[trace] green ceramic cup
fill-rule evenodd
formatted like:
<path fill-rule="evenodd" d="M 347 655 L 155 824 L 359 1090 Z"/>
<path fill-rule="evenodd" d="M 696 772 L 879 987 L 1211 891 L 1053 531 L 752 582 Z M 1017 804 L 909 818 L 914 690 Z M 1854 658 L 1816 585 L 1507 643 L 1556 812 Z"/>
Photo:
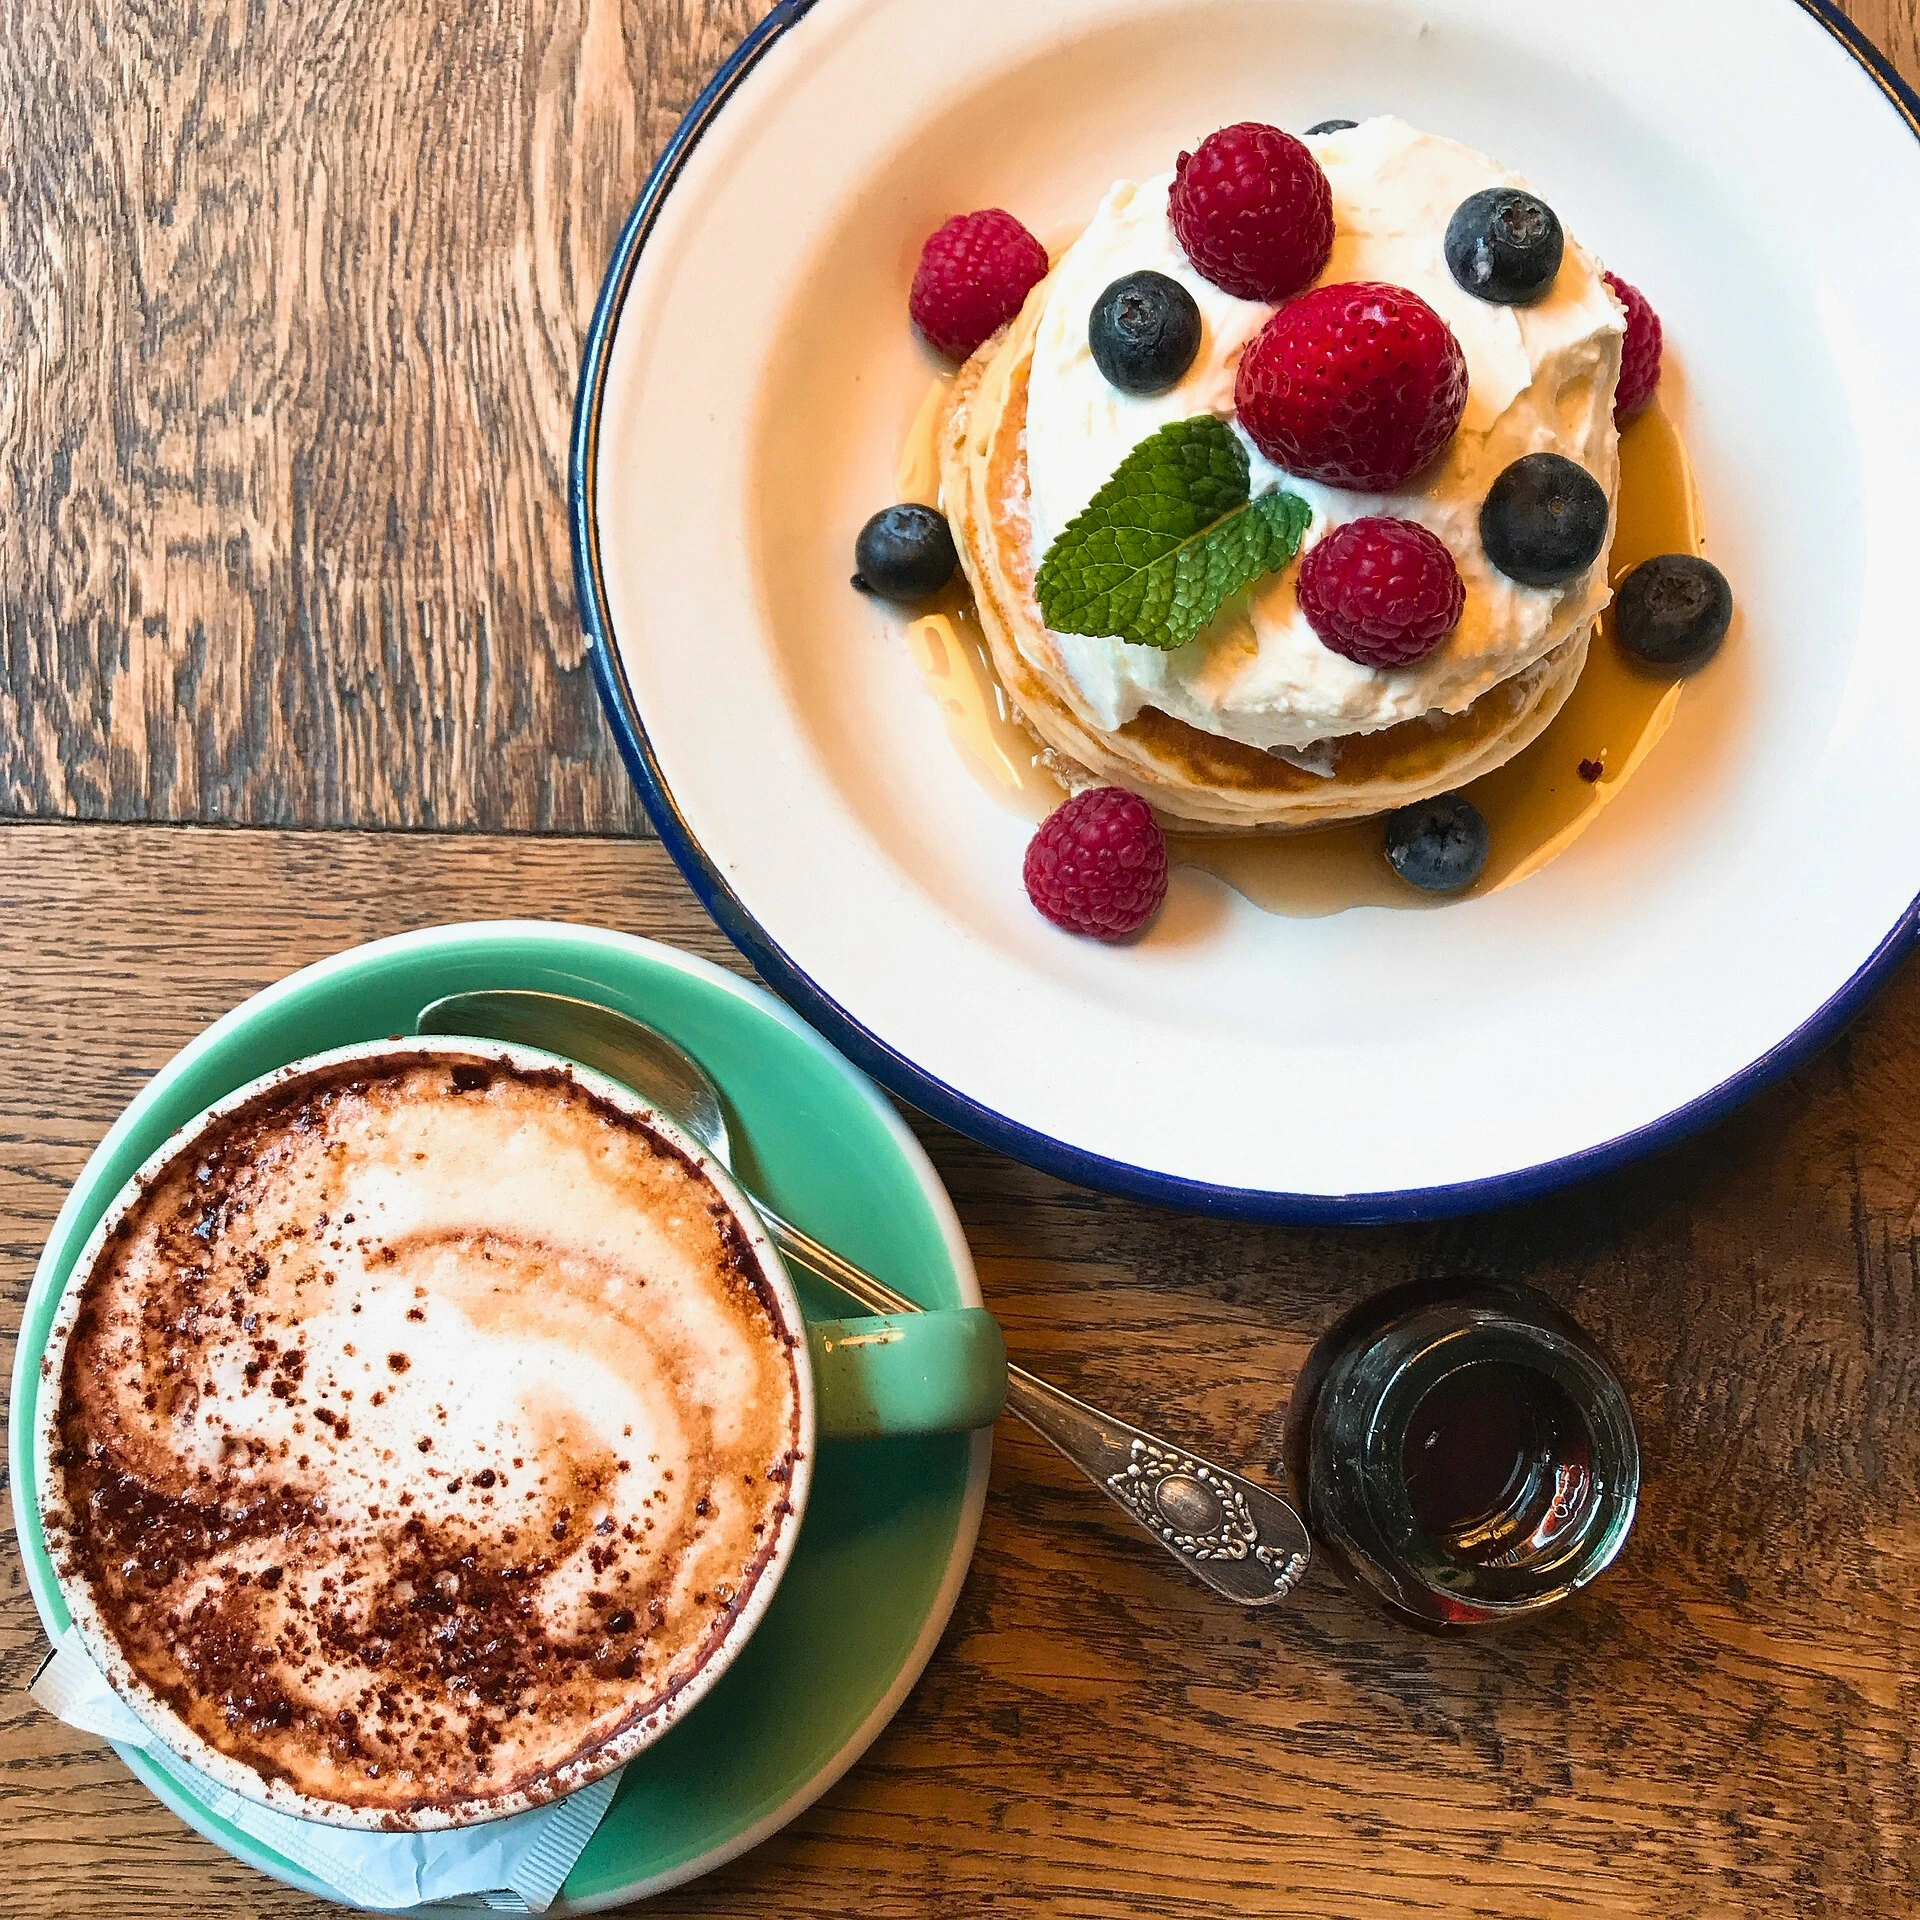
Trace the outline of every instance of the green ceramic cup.
<path fill-rule="evenodd" d="M 765 992 L 701 962 L 602 930 L 526 922 L 439 928 L 344 953 L 271 987 L 217 1023 L 160 1070 L 101 1143 L 55 1225 L 34 1286 L 16 1376 L 13 1485 L 30 1583 L 50 1634 L 68 1617 L 37 1524 L 31 1442 L 40 1361 L 58 1297 L 96 1226 L 131 1173 L 177 1129 L 248 1081 L 311 1053 L 404 1031 L 426 999 L 482 986 L 519 986 L 602 999 L 653 1021 L 704 1060 L 727 1093 L 743 1175 L 781 1207 L 932 1308 L 961 1308 L 978 1299 L 952 1217 L 912 1139 L 875 1091 Z M 716 1702 L 627 1769 L 613 1811 L 569 1880 L 563 1905 L 578 1910 L 668 1886 L 735 1853 L 819 1792 L 872 1736 L 928 1655 L 959 1583 L 984 1494 L 987 1432 L 938 1431 L 987 1414 L 1001 1392 L 996 1331 L 958 1334 L 960 1356 L 982 1372 L 958 1377 L 939 1345 L 956 1337 L 945 1314 L 894 1340 L 895 1321 L 844 1330 L 827 1321 L 838 1299 L 803 1274 L 795 1289 L 809 1318 L 815 1379 L 835 1431 L 903 1433 L 880 1443 L 826 1439 L 795 1563 L 741 1666 L 718 1687 Z M 307 1877 L 189 1799 L 135 1751 L 123 1756 L 169 1805 L 240 1858 L 298 1886 Z"/>
<path fill-rule="evenodd" d="M 711 1690 L 756 1630 L 787 1568 L 804 1518 L 820 1439 L 963 1431 L 992 1423 L 1004 1400 L 1006 1359 L 997 1323 L 982 1307 L 806 1322 L 789 1276 L 766 1230 L 728 1170 L 627 1086 L 577 1063 L 560 1061 L 589 1092 L 642 1122 L 699 1172 L 739 1228 L 794 1358 L 800 1424 L 782 1511 L 763 1568 L 724 1632 L 692 1674 L 680 1678 L 661 1701 L 586 1752 L 560 1750 L 536 1784 L 403 1812 L 353 1806 L 312 1797 L 210 1745 L 131 1667 L 97 1609 L 88 1585 L 55 1562 L 68 1611 L 114 1690 L 175 1753 L 242 1796 L 304 1818 L 347 1826 L 443 1828 L 502 1818 L 584 1786 L 651 1745 Z M 45 1378 L 58 1379 L 81 1288 L 129 1206 L 168 1168 L 192 1154 L 212 1123 L 282 1087 L 346 1064 L 480 1059 L 534 1072 L 556 1065 L 556 1056 L 517 1044 L 440 1037 L 395 1037 L 336 1048 L 291 1062 L 237 1088 L 172 1134 L 126 1183 L 76 1259 L 45 1350 Z M 55 1423 L 59 1396 L 49 1391 L 39 1398 L 34 1471 L 44 1496 L 64 1506 Z"/>

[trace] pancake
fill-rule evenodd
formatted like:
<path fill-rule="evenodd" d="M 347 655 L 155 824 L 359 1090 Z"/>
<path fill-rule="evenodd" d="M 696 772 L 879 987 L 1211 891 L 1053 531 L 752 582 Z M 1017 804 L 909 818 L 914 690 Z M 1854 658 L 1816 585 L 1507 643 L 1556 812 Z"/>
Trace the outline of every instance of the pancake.
<path fill-rule="evenodd" d="M 1019 315 L 968 359 L 952 383 L 937 435 L 942 501 L 999 675 L 1022 720 L 1069 789 L 1112 783 L 1141 794 L 1169 826 L 1232 832 L 1299 830 L 1364 818 L 1454 789 L 1501 765 L 1539 736 L 1565 703 L 1585 664 L 1592 628 L 1584 627 L 1533 665 L 1495 686 L 1458 714 L 1435 713 L 1372 733 L 1345 735 L 1322 744 L 1326 773 L 1203 730 L 1149 707 L 1115 730 L 1100 726 L 1079 699 L 1035 598 L 1025 445 L 1028 377 L 1035 337 L 1052 276 L 1034 288 Z"/>

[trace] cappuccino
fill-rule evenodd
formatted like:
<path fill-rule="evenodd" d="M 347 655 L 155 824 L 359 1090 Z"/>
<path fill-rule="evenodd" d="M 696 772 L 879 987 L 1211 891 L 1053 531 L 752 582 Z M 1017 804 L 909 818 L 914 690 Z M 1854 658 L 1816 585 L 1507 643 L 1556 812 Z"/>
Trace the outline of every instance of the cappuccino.
<path fill-rule="evenodd" d="M 122 1679 L 236 1767 L 362 1824 L 424 1825 L 501 1810 L 501 1797 L 543 1798 L 602 1772 L 609 1743 L 667 1710 L 719 1652 L 790 1533 L 804 1422 L 800 1337 L 716 1185 L 672 1141 L 568 1071 L 444 1045 L 397 1047 L 299 1072 L 213 1119 L 151 1173 L 63 1303 L 50 1364 L 57 1366 L 45 1523 L 56 1564 Z"/>

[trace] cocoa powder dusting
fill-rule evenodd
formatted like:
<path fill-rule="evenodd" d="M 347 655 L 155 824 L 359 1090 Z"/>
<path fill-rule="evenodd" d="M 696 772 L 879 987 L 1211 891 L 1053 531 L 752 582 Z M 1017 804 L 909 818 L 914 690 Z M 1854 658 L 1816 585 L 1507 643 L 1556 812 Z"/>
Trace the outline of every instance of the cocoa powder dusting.
<path fill-rule="evenodd" d="M 800 1434 L 789 1329 L 733 1221 L 712 1209 L 711 1188 L 669 1145 L 556 1069 L 532 1073 L 441 1058 L 359 1063 L 289 1083 L 234 1113 L 155 1179 L 104 1249 L 80 1297 L 60 1366 L 48 1537 L 64 1574 L 83 1583 L 107 1631 L 140 1680 L 205 1741 L 258 1772 L 321 1796 L 394 1814 L 533 1785 L 671 1699 L 702 1668 L 770 1559 Z M 354 1161 L 417 1123 L 421 1106 L 476 1114 L 513 1101 L 551 1125 L 554 1105 L 594 1126 L 594 1149 L 642 1198 L 694 1189 L 707 1269 L 787 1397 L 774 1445 L 745 1460 L 714 1439 L 713 1413 L 690 1401 L 672 1414 L 696 1450 L 636 1467 L 560 1401 L 534 1395 L 476 1449 L 477 1412 L 436 1342 L 495 1313 L 504 1343 L 583 1336 L 581 1365 L 627 1365 L 665 1383 L 698 1377 L 700 1357 L 661 1350 L 647 1295 L 578 1257 L 488 1221 L 453 1239 L 388 1236 L 375 1220 L 360 1248 L 317 1250 L 307 1228 L 369 1220 L 379 1183 L 357 1185 Z M 431 1352 L 374 1344 L 420 1318 L 438 1286 Z M 508 1478 L 486 1456 L 528 1467 Z M 370 1352 L 337 1337 L 354 1327 Z"/>

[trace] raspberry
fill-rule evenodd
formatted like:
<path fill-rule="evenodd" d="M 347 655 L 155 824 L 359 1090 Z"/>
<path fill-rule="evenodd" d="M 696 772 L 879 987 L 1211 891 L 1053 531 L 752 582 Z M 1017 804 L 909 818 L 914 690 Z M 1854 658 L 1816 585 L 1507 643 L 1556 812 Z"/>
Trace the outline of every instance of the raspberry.
<path fill-rule="evenodd" d="M 1012 215 L 1000 209 L 985 209 L 951 218 L 925 241 L 911 288 L 909 304 L 911 318 L 934 349 L 957 361 L 963 360 L 1018 313 L 1029 291 L 1049 272 L 1047 254 L 1037 239 Z"/>
<path fill-rule="evenodd" d="M 1651 398 L 1660 378 L 1663 352 L 1663 327 L 1656 312 L 1641 291 L 1608 271 L 1602 277 L 1626 309 L 1627 321 L 1621 372 L 1616 393 L 1615 420 L 1623 424 L 1644 407 Z"/>
<path fill-rule="evenodd" d="M 1468 371 L 1460 345 L 1444 321 L 1428 304 L 1406 289 L 1370 281 L 1316 287 L 1279 310 L 1245 350 L 1236 378 L 1236 406 L 1245 431 L 1267 458 L 1287 472 L 1349 490 L 1384 492 L 1396 489 L 1440 454 L 1459 424 L 1468 392 Z"/>
<path fill-rule="evenodd" d="M 1340 526 L 1307 551 L 1298 572 L 1298 604 L 1326 647 L 1362 665 L 1384 668 L 1408 665 L 1426 656 L 1457 624 L 1464 608 L 1465 588 L 1450 550 L 1431 530 L 1402 519 L 1369 517 Z"/>
<path fill-rule="evenodd" d="M 1310 284 L 1325 267 L 1332 248 L 1334 228 L 1330 187 L 1322 168 L 1302 142 L 1275 127 L 1251 122 L 1232 125 L 1209 135 L 1192 154 L 1179 154 L 1168 207 L 1176 235 L 1191 262 L 1210 282 L 1241 298 L 1279 303 Z"/>
<path fill-rule="evenodd" d="M 1165 841 L 1146 803 L 1132 792 L 1115 786 L 1087 790 L 1068 800 L 1045 821 L 1027 848 L 1023 877 L 1029 898 L 1043 916 L 1064 929 L 1110 941 L 1125 939 L 1147 924 L 1159 909 L 1168 888 L 1168 862 Z"/>

